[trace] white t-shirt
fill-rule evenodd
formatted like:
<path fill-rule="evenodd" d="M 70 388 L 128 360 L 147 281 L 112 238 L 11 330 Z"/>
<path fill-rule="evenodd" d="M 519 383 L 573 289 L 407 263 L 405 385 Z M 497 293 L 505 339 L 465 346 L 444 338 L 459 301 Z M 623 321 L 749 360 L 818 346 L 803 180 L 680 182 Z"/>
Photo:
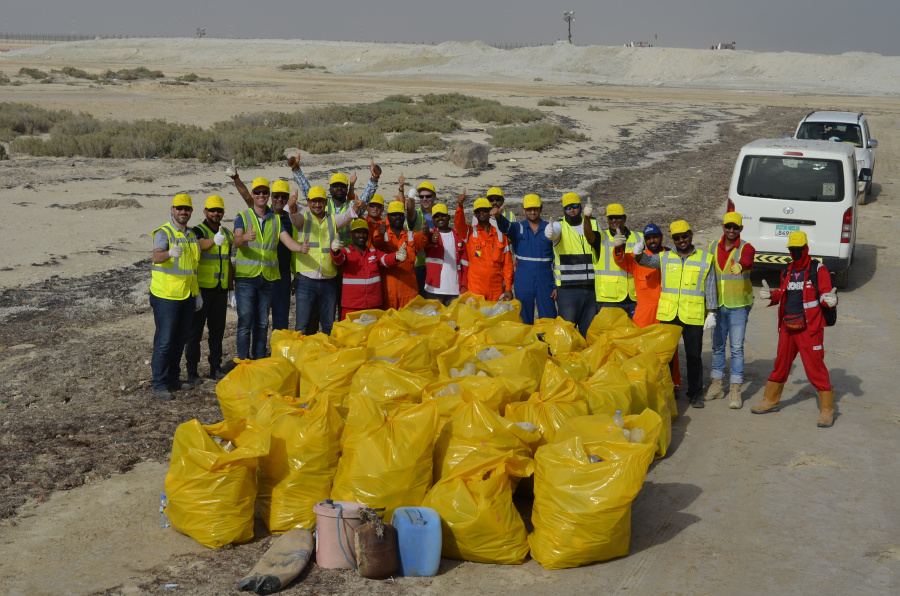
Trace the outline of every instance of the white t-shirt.
<path fill-rule="evenodd" d="M 440 286 L 434 287 L 428 284 L 425 285 L 425 290 L 430 293 L 444 295 L 458 295 L 460 290 L 457 270 L 456 243 L 454 233 L 451 231 L 440 233 L 444 250 L 443 253 Z"/>

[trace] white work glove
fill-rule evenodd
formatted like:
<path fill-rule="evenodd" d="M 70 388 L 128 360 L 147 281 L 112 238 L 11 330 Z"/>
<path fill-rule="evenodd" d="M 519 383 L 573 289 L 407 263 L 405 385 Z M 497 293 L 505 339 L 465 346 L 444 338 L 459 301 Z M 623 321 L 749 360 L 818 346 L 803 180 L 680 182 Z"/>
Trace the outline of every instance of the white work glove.
<path fill-rule="evenodd" d="M 638 238 L 633 248 L 633 255 L 640 255 L 644 252 L 645 246 L 643 238 Z"/>
<path fill-rule="evenodd" d="M 615 247 L 620 247 L 625 245 L 628 239 L 619 231 L 617 231 L 613 238 L 613 242 Z"/>
<path fill-rule="evenodd" d="M 740 263 L 733 263 L 731 267 L 730 268 L 730 273 L 734 275 L 739 275 L 743 272 L 743 268 Z"/>
<path fill-rule="evenodd" d="M 234 310 L 237 308 L 236 297 L 234 291 L 229 291 L 228 294 L 227 303 L 228 307 Z"/>
<path fill-rule="evenodd" d="M 331 246 L 331 250 L 334 252 L 339 252 L 344 246 L 342 242 L 339 238 L 337 238 L 332 241 Z"/>
<path fill-rule="evenodd" d="M 704 330 L 712 329 L 716 327 L 717 322 L 716 318 L 716 314 L 710 311 L 707 315 L 703 326 Z"/>
<path fill-rule="evenodd" d="M 827 306 L 831 308 L 835 307 L 837 303 L 836 291 L 832 290 L 831 292 L 823 293 L 821 296 L 822 302 Z"/>
<path fill-rule="evenodd" d="M 404 262 L 407 258 L 408 254 L 407 251 L 406 244 L 404 244 L 396 251 L 395 256 L 397 262 Z"/>
<path fill-rule="evenodd" d="M 765 300 L 771 300 L 771 292 L 766 280 L 764 278 L 762 281 L 763 288 L 759 291 L 759 295 L 760 299 Z"/>
<path fill-rule="evenodd" d="M 176 258 L 180 257 L 183 251 L 182 247 L 177 244 L 173 244 L 175 245 L 171 245 L 168 251 L 169 258 Z"/>
<path fill-rule="evenodd" d="M 227 167 L 225 172 L 227 176 L 233 178 L 237 176 L 237 172 L 235 162 L 236 161 L 232 160 L 231 165 Z"/>
<path fill-rule="evenodd" d="M 224 244 L 226 237 L 221 227 L 214 236 L 213 239 L 215 246 L 221 246 Z"/>
<path fill-rule="evenodd" d="M 584 217 L 591 217 L 592 215 L 592 205 L 589 201 L 582 209 L 582 213 Z"/>
<path fill-rule="evenodd" d="M 417 190 L 414 188 L 410 188 L 407 192 L 407 198 L 412 200 L 416 200 L 418 197 Z"/>
<path fill-rule="evenodd" d="M 203 300 L 202 295 L 198 294 L 195 298 L 195 312 L 196 312 L 200 311 L 203 307 Z"/>

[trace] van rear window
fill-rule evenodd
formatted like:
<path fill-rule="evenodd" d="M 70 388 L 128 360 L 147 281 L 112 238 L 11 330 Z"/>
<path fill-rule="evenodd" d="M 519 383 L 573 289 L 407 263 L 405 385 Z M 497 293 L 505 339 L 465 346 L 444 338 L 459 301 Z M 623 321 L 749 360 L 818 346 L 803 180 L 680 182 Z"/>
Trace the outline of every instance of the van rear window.
<path fill-rule="evenodd" d="M 792 157 L 768 156 L 746 156 L 743 161 L 738 186 L 738 194 L 745 196 L 790 200 L 828 202 L 841 202 L 844 197 L 844 180 L 842 164 L 839 160 L 828 160 Z"/>

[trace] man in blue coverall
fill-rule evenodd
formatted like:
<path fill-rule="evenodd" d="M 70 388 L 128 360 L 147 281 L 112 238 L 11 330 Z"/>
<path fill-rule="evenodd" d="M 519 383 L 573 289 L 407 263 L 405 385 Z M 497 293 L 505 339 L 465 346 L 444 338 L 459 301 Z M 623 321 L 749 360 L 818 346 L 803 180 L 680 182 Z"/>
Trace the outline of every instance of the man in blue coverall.
<path fill-rule="evenodd" d="M 541 218 L 542 206 L 540 197 L 535 194 L 528 194 L 523 199 L 523 208 L 526 215 L 526 221 L 511 222 L 505 217 L 498 206 L 493 207 L 492 214 L 496 219 L 499 231 L 507 235 L 516 257 L 516 269 L 513 287 L 516 298 L 522 303 L 521 318 L 524 323 L 533 324 L 536 305 L 539 318 L 554 318 L 558 315 L 555 300 L 556 289 L 553 274 L 553 245 L 544 233 L 548 222 Z"/>

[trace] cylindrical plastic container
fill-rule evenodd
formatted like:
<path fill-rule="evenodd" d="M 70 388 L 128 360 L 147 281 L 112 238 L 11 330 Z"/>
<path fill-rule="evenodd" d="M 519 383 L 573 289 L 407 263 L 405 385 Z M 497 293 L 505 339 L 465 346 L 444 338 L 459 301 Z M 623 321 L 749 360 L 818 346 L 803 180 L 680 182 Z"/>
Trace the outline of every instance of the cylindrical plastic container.
<path fill-rule="evenodd" d="M 356 528 L 362 524 L 359 515 L 359 510 L 363 505 L 352 502 L 325 500 L 313 506 L 316 516 L 316 564 L 323 568 L 356 568 L 356 561 L 354 547 L 354 536 Z"/>
<path fill-rule="evenodd" d="M 424 507 L 399 507 L 394 511 L 391 523 L 397 531 L 401 571 L 402 575 L 427 577 L 436 575 L 440 564 L 442 543 L 442 532 L 439 514 L 433 509 Z"/>

